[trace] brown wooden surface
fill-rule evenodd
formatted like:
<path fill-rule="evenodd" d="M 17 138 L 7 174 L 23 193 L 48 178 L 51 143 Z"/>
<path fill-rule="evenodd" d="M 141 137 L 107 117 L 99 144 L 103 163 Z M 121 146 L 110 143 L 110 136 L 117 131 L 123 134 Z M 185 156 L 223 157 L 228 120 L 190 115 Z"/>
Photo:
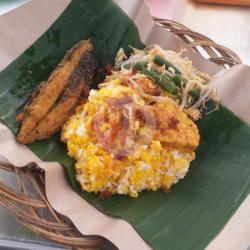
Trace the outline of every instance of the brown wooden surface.
<path fill-rule="evenodd" d="M 242 6 L 250 6 L 250 0 L 194 0 L 194 1 L 202 3 L 206 3 L 219 4 L 231 5 Z"/>

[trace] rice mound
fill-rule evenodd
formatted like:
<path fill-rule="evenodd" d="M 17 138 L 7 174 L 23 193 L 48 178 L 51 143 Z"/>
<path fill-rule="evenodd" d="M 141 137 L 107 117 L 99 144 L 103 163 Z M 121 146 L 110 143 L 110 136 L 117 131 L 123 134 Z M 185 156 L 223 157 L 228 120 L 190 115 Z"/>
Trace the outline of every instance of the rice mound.
<path fill-rule="evenodd" d="M 91 90 L 87 103 L 80 105 L 77 109 L 74 115 L 69 118 L 62 130 L 62 140 L 67 143 L 68 154 L 76 160 L 75 169 L 76 167 L 76 177 L 84 191 L 97 193 L 107 191 L 113 194 L 124 194 L 136 198 L 141 191 L 146 190 L 156 191 L 158 189 L 169 190 L 172 185 L 176 183 L 185 176 L 188 171 L 190 163 L 195 157 L 195 153 L 175 150 L 166 146 L 159 141 L 153 139 L 146 144 L 141 143 L 133 144 L 133 150 L 125 157 L 118 157 L 113 153 L 107 150 L 98 142 L 97 137 L 92 125 L 93 118 L 98 111 L 106 112 L 109 108 L 107 101 L 108 98 L 117 97 L 124 95 L 132 96 L 138 106 L 144 104 L 143 98 L 132 88 L 121 85 L 119 80 L 114 80 L 99 90 Z M 105 122 L 101 128 L 104 132 L 106 128 Z M 132 143 L 127 140 L 125 144 Z M 149 131 L 143 131 L 147 134 Z"/>

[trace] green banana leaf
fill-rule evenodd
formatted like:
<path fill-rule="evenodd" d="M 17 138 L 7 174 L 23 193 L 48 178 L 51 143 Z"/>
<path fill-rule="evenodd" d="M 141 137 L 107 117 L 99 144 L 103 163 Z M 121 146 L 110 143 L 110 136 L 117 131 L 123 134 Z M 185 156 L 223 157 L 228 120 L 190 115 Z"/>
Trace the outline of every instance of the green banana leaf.
<path fill-rule="evenodd" d="M 196 159 L 192 164 L 189 172 L 185 179 L 176 185 L 169 194 L 160 191 L 154 192 L 143 192 L 138 199 L 133 199 L 123 196 L 114 196 L 107 200 L 100 200 L 97 195 L 82 192 L 75 178 L 74 161 L 67 156 L 66 146 L 59 139 L 59 135 L 54 136 L 47 140 L 36 142 L 28 147 L 44 161 L 56 161 L 64 165 L 73 188 L 85 199 L 103 212 L 122 218 L 130 222 L 140 235 L 155 249 L 203 249 L 218 233 L 228 221 L 232 215 L 250 191 L 250 128 L 229 111 L 223 107 L 218 111 L 204 116 L 198 124 L 201 136 L 201 144 L 198 149 Z M 41 37 L 26 51 L 8 67 L 0 73 L 0 118 L 15 134 L 18 129 L 15 117 L 23 108 L 28 97 L 41 81 L 46 80 L 50 74 L 63 57 L 67 50 L 80 40 L 90 38 L 94 45 L 99 67 L 112 62 L 117 51 L 121 46 L 129 53 L 128 44 L 137 47 L 143 47 L 137 29 L 131 20 L 110 0 L 73 0 L 61 16 L 49 29 L 45 34 Z M 103 75 L 99 75 L 95 80 L 94 86 L 101 79 Z"/>

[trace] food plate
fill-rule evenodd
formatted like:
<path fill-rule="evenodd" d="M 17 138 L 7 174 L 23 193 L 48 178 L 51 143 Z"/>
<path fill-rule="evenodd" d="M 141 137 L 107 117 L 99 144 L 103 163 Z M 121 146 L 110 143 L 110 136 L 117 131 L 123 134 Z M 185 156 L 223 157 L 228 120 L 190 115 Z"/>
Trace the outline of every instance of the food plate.
<path fill-rule="evenodd" d="M 100 209 L 115 216 L 120 216 L 128 220 L 151 245 L 157 249 L 163 249 L 167 243 L 171 249 L 178 249 L 184 246 L 194 246 L 192 242 L 197 242 L 196 248 L 202 248 L 215 236 L 249 192 L 249 161 L 248 157 L 249 141 L 249 128 L 224 107 L 218 112 L 208 115 L 199 124 L 202 137 L 201 145 L 197 153 L 197 159 L 192 165 L 189 175 L 167 195 L 161 192 L 143 194 L 141 198 L 133 200 L 123 197 L 113 197 L 109 200 L 103 201 L 91 194 L 81 193 L 83 197 Z M 80 40 L 89 37 L 90 28 L 87 24 L 94 28 L 93 23 L 98 24 L 97 19 L 76 15 L 85 8 L 87 3 L 91 11 L 97 14 L 100 9 L 89 1 L 82 3 L 75 1 L 68 8 L 57 22 L 53 25 L 49 31 L 16 61 L 1 73 L 1 92 L 6 94 L 1 95 L 1 119 L 16 133 L 15 115 L 22 109 L 24 101 L 23 94 L 37 83 L 47 78 L 50 73 L 70 47 Z M 135 28 L 130 20 L 124 17 L 121 27 L 113 33 L 111 41 L 106 25 L 104 30 L 96 29 L 94 36 L 99 34 L 106 35 L 106 43 L 101 43 L 98 55 L 101 60 L 99 64 L 104 65 L 114 59 L 115 53 L 119 47 L 126 47 L 129 43 L 137 47 L 142 46 Z M 29 147 L 43 160 L 57 161 L 66 166 L 74 188 L 79 191 L 77 182 L 74 181 L 74 175 L 71 160 L 66 156 L 63 144 L 59 143 L 58 135 L 52 139 L 35 143 Z M 109 16 L 121 20 L 121 14 L 108 0 L 105 6 L 111 11 L 106 20 L 110 25 Z M 81 27 L 80 33 L 77 27 L 65 19 L 86 24 L 85 30 Z M 128 31 L 120 33 L 122 25 L 129 27 Z M 100 41 L 98 35 L 95 41 Z M 7 90 L 11 86 L 11 93 Z M 229 154 L 231 158 L 227 159 Z M 88 19 L 88 23 L 84 18 Z"/>

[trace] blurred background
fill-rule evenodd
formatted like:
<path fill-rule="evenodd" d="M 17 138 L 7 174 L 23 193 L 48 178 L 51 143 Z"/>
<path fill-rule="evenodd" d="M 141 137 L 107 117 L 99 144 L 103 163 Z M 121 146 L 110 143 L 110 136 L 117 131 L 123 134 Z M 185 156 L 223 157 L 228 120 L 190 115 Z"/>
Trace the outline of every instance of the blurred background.
<path fill-rule="evenodd" d="M 0 0 L 0 15 L 1 15 L 8 12 L 9 11 L 14 9 L 29 1 L 30 0 Z"/>
<path fill-rule="evenodd" d="M 231 49 L 238 54 L 244 63 L 250 65 L 250 6 L 250 1 L 248 0 L 204 0 L 197 1 L 185 0 L 145 0 L 149 7 L 153 16 L 171 19 L 178 21 L 195 31 L 203 34 L 220 44 Z M 199 3 L 202 2 L 224 2 L 228 4 Z M 234 4 L 244 4 L 241 7 Z M 228 5 L 230 3 L 233 5 Z"/>

